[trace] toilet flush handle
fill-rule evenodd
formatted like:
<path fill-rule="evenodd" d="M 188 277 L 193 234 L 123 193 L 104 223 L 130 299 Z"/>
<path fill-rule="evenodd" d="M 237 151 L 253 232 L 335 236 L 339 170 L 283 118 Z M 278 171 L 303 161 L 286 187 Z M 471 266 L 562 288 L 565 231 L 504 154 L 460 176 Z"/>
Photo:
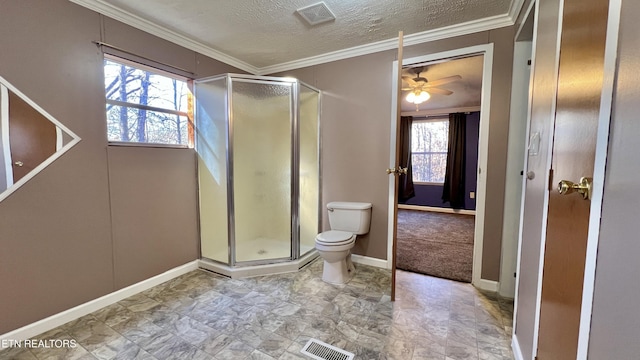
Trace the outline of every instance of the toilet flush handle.
<path fill-rule="evenodd" d="M 329 213 L 330 212 L 333 212 L 335 210 L 332 208 L 328 208 Z"/>

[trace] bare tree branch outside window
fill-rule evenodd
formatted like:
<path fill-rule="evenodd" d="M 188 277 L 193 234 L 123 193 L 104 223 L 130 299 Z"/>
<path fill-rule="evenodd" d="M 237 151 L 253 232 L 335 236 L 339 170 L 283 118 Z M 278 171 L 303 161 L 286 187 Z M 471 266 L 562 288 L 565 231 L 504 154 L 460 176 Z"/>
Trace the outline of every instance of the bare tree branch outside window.
<path fill-rule="evenodd" d="M 141 69 L 109 59 L 104 60 L 107 127 L 107 133 L 109 142 L 130 142 L 177 145 L 189 145 L 189 136 L 188 106 L 191 94 L 185 81 Z"/>
<path fill-rule="evenodd" d="M 449 121 L 443 120 L 413 121 L 412 125 L 411 133 L 412 153 L 412 170 L 414 182 L 439 183 L 443 183 L 446 170 L 447 151 L 448 143 L 448 129 Z"/>

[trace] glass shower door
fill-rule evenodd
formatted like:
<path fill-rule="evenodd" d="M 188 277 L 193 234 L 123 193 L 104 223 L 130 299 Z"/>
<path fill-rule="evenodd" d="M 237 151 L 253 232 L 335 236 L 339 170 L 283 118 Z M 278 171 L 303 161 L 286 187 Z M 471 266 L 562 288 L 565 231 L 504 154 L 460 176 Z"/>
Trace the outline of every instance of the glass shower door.
<path fill-rule="evenodd" d="M 231 78 L 231 108 L 230 131 L 232 159 L 230 173 L 233 189 L 232 227 L 236 262 L 259 262 L 272 259 L 292 258 L 292 130 L 293 112 L 292 105 L 293 83 Z"/>
<path fill-rule="evenodd" d="M 201 251 L 203 257 L 225 263 L 229 263 L 228 222 L 227 195 L 228 191 L 227 176 L 227 109 L 226 105 L 227 83 L 226 76 L 196 82 L 196 148 L 198 156 L 198 163 Z"/>
<path fill-rule="evenodd" d="M 319 92 L 303 84 L 300 84 L 299 101 L 299 204 L 300 240 L 300 256 L 314 249 L 315 245 L 315 238 L 319 231 L 320 180 L 319 151 Z"/>

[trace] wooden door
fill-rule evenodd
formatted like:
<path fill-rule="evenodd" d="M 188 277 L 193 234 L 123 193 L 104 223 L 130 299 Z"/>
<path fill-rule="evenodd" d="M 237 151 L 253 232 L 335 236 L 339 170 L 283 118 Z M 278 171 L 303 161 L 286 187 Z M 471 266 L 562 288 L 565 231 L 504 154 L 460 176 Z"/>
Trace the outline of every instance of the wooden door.
<path fill-rule="evenodd" d="M 391 293 L 390 295 L 391 301 L 395 301 L 396 289 L 396 262 L 397 240 L 397 226 L 398 204 L 398 177 L 401 168 L 400 155 L 400 144 L 401 110 L 401 99 L 403 55 L 403 32 L 400 30 L 398 37 L 397 67 L 396 92 L 397 96 L 396 113 L 396 132 L 395 165 L 392 169 L 387 169 L 387 173 L 392 175 L 394 184 L 393 197 L 393 211 L 388 215 L 392 217 L 392 246 L 391 259 L 387 260 L 391 262 Z"/>
<path fill-rule="evenodd" d="M 578 183 L 581 177 L 593 177 L 598 116 L 603 82 L 605 41 L 607 22 L 608 0 L 565 0 L 562 21 L 557 96 L 551 171 L 546 243 L 544 255 L 538 348 L 537 356 L 538 360 L 561 359 L 576 359 L 589 220 L 590 202 L 577 193 L 562 195 L 555 189 L 559 181 L 566 180 Z"/>
<path fill-rule="evenodd" d="M 16 182 L 26 175 L 56 152 L 56 126 L 45 117 L 14 93 L 9 90 L 9 127 L 10 149 L 12 161 L 13 177 L 13 182 Z"/>

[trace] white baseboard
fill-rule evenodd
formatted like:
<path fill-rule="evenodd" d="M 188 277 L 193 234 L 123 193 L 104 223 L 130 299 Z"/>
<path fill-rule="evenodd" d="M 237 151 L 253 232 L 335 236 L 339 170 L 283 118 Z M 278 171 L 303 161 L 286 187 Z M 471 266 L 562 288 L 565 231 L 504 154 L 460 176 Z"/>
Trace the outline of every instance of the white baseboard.
<path fill-rule="evenodd" d="M 390 269 L 390 265 L 388 261 L 386 260 L 379 259 L 360 255 L 353 254 L 351 255 L 353 263 L 357 263 L 372 266 L 381 268 Z"/>
<path fill-rule="evenodd" d="M 4 340 L 12 340 L 19 341 L 26 340 L 93 312 L 167 281 L 194 270 L 198 270 L 198 261 L 196 260 L 169 270 L 163 273 L 90 301 L 20 328 L 4 334 L 0 335 L 0 342 Z"/>
<path fill-rule="evenodd" d="M 493 292 L 497 292 L 499 288 L 499 282 L 490 280 L 482 279 L 481 279 L 474 284 L 474 286 L 480 289 Z"/>
<path fill-rule="evenodd" d="M 424 211 L 436 212 L 445 213 L 461 214 L 468 215 L 475 215 L 476 211 L 474 210 L 456 209 L 425 206 L 398 204 L 398 208 L 401 209 L 413 210 Z"/>
<path fill-rule="evenodd" d="M 521 351 L 517 337 L 513 333 L 511 345 L 515 360 L 524 360 L 524 358 Z"/>

